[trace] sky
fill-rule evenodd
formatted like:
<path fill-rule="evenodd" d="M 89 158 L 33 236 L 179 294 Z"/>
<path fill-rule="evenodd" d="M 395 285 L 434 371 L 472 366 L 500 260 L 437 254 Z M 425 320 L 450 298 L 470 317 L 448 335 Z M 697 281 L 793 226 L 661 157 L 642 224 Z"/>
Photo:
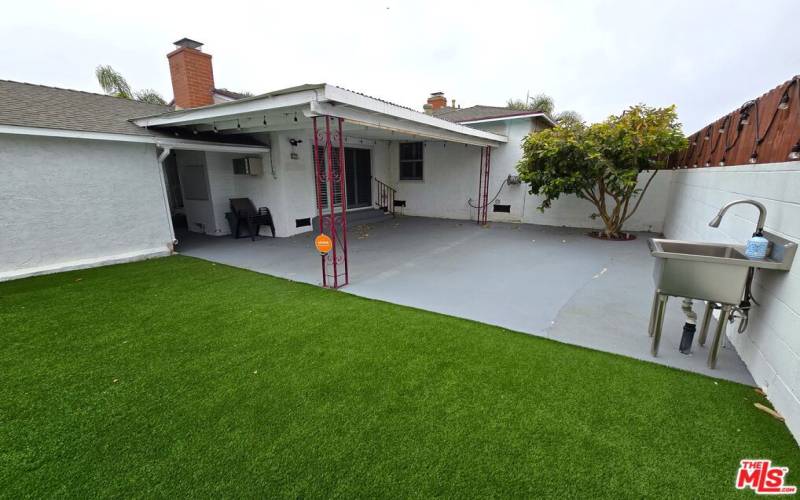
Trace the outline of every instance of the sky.
<path fill-rule="evenodd" d="M 557 110 L 576 110 L 591 123 L 639 102 L 654 106 L 676 105 L 685 133 L 692 132 L 800 73 L 796 0 L 555 1 L 419 2 L 414 0 L 238 2 L 172 1 L 119 3 L 94 1 L 48 2 L 29 0 L 5 4 L 0 22 L 0 78 L 100 93 L 94 74 L 95 66 L 107 63 L 123 74 L 135 89 L 153 88 L 169 100 L 172 94 L 166 55 L 175 47 L 171 43 L 185 36 L 204 43 L 203 51 L 212 54 L 216 86 L 255 94 L 305 83 L 331 83 L 420 110 L 430 92 L 441 91 L 460 105 L 504 105 L 508 99 L 543 93 L 553 96 Z"/>

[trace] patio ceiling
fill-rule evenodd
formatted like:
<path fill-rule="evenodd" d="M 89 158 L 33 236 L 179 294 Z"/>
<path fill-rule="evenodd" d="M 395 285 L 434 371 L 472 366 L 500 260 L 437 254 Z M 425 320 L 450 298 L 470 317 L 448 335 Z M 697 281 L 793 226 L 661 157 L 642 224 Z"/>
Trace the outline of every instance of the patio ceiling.
<path fill-rule="evenodd" d="M 311 127 L 311 118 L 318 116 L 329 116 L 343 118 L 345 133 L 371 139 L 400 140 L 412 140 L 417 139 L 446 141 L 481 146 L 497 146 L 508 141 L 504 136 L 453 123 L 391 103 L 326 84 L 302 86 L 240 100 L 199 108 L 178 111 L 132 120 L 139 126 L 150 128 L 186 128 L 195 133 L 214 132 L 224 135 L 244 134 L 307 129 Z"/>

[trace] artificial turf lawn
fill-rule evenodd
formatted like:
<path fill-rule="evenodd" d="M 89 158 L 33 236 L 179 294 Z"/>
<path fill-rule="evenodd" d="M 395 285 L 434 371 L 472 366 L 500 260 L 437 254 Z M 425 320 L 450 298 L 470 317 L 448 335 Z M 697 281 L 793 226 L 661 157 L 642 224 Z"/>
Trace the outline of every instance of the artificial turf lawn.
<path fill-rule="evenodd" d="M 788 484 L 800 484 L 800 452 L 784 425 L 752 407 L 759 398 L 749 387 L 559 343 L 469 321 L 365 299 L 185 257 L 170 258 L 0 283 L 0 495 L 10 497 L 179 496 L 183 497 L 458 496 L 700 497 L 715 498 L 734 495 L 734 476 L 741 458 L 768 458 L 791 469 Z"/>

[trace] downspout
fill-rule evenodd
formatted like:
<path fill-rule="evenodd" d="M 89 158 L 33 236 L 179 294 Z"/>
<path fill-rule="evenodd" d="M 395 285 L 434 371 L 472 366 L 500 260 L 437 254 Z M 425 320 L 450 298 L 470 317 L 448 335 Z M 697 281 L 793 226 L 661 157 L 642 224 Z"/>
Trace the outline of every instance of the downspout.
<path fill-rule="evenodd" d="M 162 196 L 165 208 L 165 212 L 172 241 L 170 247 L 171 252 L 175 252 L 175 245 L 179 244 L 176 238 L 167 196 L 167 188 L 165 178 L 166 173 L 164 167 L 164 162 L 171 152 L 171 148 L 162 146 L 162 151 L 157 158 L 159 170 L 159 177 L 162 190 Z"/>

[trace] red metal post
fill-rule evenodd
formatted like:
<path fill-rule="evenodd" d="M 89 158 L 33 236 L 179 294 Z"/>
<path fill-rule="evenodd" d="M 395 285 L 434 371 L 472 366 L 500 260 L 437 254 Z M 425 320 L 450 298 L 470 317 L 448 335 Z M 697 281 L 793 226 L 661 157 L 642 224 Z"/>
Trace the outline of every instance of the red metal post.
<path fill-rule="evenodd" d="M 482 147 L 480 151 L 479 178 L 478 193 L 477 199 L 478 203 L 476 218 L 477 225 L 481 225 L 481 216 L 482 210 L 481 206 L 482 192 L 483 192 L 482 185 L 484 165 L 484 150 Z"/>
<path fill-rule="evenodd" d="M 343 256 L 343 261 L 345 272 L 345 277 L 343 285 L 347 285 L 349 281 L 348 252 L 347 241 L 347 204 L 346 181 L 345 147 L 344 145 L 343 126 L 343 118 L 338 118 L 338 132 L 339 154 L 339 178 L 341 198 L 341 217 Z"/>
<path fill-rule="evenodd" d="M 312 117 L 313 135 L 313 141 L 314 145 L 313 156 L 315 175 L 315 184 L 317 201 L 319 232 L 320 234 L 324 233 L 324 221 L 322 215 L 321 182 L 322 168 L 322 163 L 325 158 L 320 156 L 319 151 L 318 129 L 317 124 L 317 117 Z M 322 254 L 321 259 L 322 279 L 323 287 L 327 287 L 326 256 Z"/>
<path fill-rule="evenodd" d="M 327 174 L 327 183 L 329 206 L 330 210 L 329 217 L 330 236 L 332 241 L 333 286 L 334 288 L 338 288 L 337 255 L 337 236 L 335 216 L 335 196 L 336 182 L 333 166 L 333 156 L 330 129 L 330 117 L 325 115 L 325 129 L 326 157 L 328 161 Z"/>
<path fill-rule="evenodd" d="M 486 146 L 485 159 L 485 168 L 484 191 L 484 195 L 482 204 L 483 206 L 483 225 L 487 224 L 488 220 L 488 202 L 489 188 L 490 168 L 490 164 L 491 148 L 488 146 Z"/>

